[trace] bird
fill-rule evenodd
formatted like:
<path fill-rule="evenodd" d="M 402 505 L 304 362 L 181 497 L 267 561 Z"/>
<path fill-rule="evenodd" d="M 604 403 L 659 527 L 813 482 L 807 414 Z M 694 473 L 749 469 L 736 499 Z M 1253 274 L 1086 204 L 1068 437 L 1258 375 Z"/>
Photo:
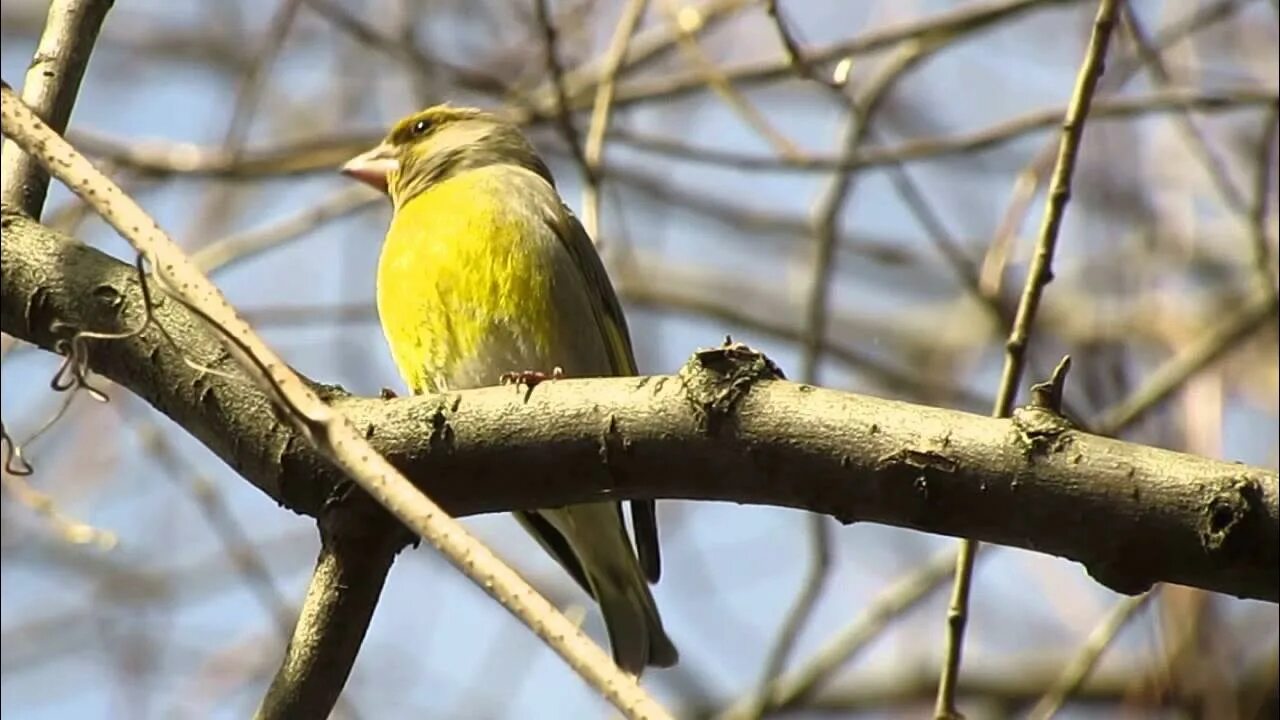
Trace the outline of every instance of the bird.
<path fill-rule="evenodd" d="M 636 375 L 637 368 L 626 320 L 601 258 L 587 232 L 560 196 L 551 172 L 519 127 L 493 112 L 444 104 L 418 111 L 397 122 L 379 144 L 342 165 L 342 172 L 389 195 L 393 213 L 377 264 L 376 301 L 380 323 L 399 373 L 412 393 L 439 393 L 517 381 L 530 387 L 548 378 Z M 631 502 L 634 548 L 624 525 L 621 503 L 610 501 L 515 512 L 516 518 L 600 606 L 615 664 L 637 677 L 648 667 L 670 667 L 678 661 L 678 652 L 665 630 L 649 585 L 658 581 L 661 567 L 653 501 Z"/>

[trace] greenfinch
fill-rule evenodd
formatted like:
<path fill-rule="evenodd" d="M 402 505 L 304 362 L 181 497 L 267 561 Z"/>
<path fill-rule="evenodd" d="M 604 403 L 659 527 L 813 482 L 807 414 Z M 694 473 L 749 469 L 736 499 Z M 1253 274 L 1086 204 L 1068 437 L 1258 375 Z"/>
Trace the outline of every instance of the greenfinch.
<path fill-rule="evenodd" d="M 587 233 L 560 197 L 549 169 L 519 128 L 495 115 L 475 109 L 436 106 L 399 121 L 379 145 L 347 162 L 342 171 L 389 194 L 394 212 L 377 267 L 377 305 L 382 328 L 399 371 L 413 393 L 440 392 L 491 385 L 514 372 L 527 382 L 550 374 L 583 377 L 636 374 L 636 365 L 624 315 L 603 265 Z M 601 502 L 515 513 L 518 520 L 600 606 L 616 664 L 638 676 L 646 666 L 670 667 L 679 655 L 666 634 L 648 584 L 657 581 L 660 569 L 653 502 L 632 502 L 635 549 L 626 532 L 619 502 Z"/>

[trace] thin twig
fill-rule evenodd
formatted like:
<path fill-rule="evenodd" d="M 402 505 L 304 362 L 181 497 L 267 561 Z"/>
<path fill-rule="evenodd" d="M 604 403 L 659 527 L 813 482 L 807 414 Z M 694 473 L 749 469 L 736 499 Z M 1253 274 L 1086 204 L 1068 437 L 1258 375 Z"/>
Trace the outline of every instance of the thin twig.
<path fill-rule="evenodd" d="M 592 240 L 598 242 L 600 229 L 599 225 L 601 184 L 600 168 L 604 155 L 604 143 L 609 127 L 617 76 L 622 65 L 627 56 L 631 40 L 647 6 L 647 0 L 629 0 L 617 25 L 615 32 L 605 56 L 601 79 L 597 87 L 585 147 L 585 164 L 590 170 L 585 179 L 582 210 L 584 227 Z"/>
<path fill-rule="evenodd" d="M 1045 288 L 1052 278 L 1051 268 L 1061 223 L 1069 197 L 1074 168 L 1095 88 L 1103 71 L 1111 34 L 1122 0 L 1100 0 L 1091 35 L 1066 114 L 1057 158 L 1035 251 L 1006 345 L 1005 361 L 992 415 L 996 417 L 1008 417 L 1012 411 L 1026 358 L 1026 351 L 1041 298 Z M 971 540 L 962 540 L 956 566 L 956 575 L 948 614 L 944 661 L 940 677 L 934 716 L 940 720 L 948 720 L 961 717 L 955 705 L 955 690 L 961 663 L 972 573 L 978 544 Z"/>
<path fill-rule="evenodd" d="M 1279 308 L 1276 295 L 1269 286 L 1254 293 L 1237 312 L 1220 322 L 1214 322 L 1209 329 L 1146 376 L 1142 386 L 1114 406 L 1105 411 L 1089 425 L 1093 432 L 1104 435 L 1118 434 L 1158 406 L 1193 376 L 1239 345 L 1242 341 L 1275 319 Z"/>
<path fill-rule="evenodd" d="M 748 153 L 688 143 L 680 139 L 641 134 L 613 126 L 608 130 L 606 139 L 658 155 L 676 157 L 686 162 L 709 164 L 754 171 L 832 172 L 877 168 L 902 163 L 943 158 L 950 155 L 992 151 L 1032 133 L 1059 126 L 1066 108 L 1056 107 L 1032 111 L 972 132 L 950 136 L 913 139 L 882 147 L 863 145 L 853 156 L 807 154 L 792 158 Z M 334 166 L 380 140 L 378 133 L 324 137 L 246 151 L 237 160 L 215 147 L 155 141 L 132 142 L 80 129 L 72 140 L 89 155 L 150 177 L 186 176 L 226 179 L 271 178 L 331 172 Z M 1276 103 L 1276 88 L 1247 85 L 1214 89 L 1174 89 L 1127 97 L 1099 98 L 1092 113 L 1093 120 L 1120 120 L 1189 108 L 1202 113 L 1240 111 Z M 612 175 L 614 167 L 602 165 Z"/>
<path fill-rule="evenodd" d="M 890 180 L 896 192 L 923 227 L 929 240 L 939 252 L 962 285 L 999 316 L 1001 307 L 980 294 L 975 263 L 966 256 L 943 224 L 938 214 L 899 161 L 887 165 Z M 824 89 L 851 114 L 858 115 L 857 103 L 843 89 L 842 84 L 830 81 L 820 76 L 804 56 L 794 35 L 777 6 L 777 0 L 768 0 L 766 8 L 789 61 L 801 76 Z M 875 129 L 867 127 L 865 131 L 865 141 L 876 142 Z M 951 44 L 962 32 L 949 36 L 943 44 Z M 918 42 L 929 45 L 940 44 L 921 37 Z M 855 156 L 863 152 L 860 146 L 851 154 Z"/>
<path fill-rule="evenodd" d="M 1064 667 L 1060 676 L 1026 716 L 1032 720 L 1050 720 L 1073 694 L 1077 692 L 1087 679 L 1104 651 L 1110 646 L 1118 633 L 1152 598 L 1157 591 L 1153 590 L 1136 596 L 1120 598 L 1102 621 L 1091 632 L 1076 656 Z"/>
<path fill-rule="evenodd" d="M 847 97 L 842 90 L 842 84 L 829 82 L 815 71 L 803 52 L 789 24 L 783 16 L 778 6 L 777 0 L 766 0 L 765 5 L 766 14 L 770 17 L 776 33 L 782 46 L 786 61 L 797 74 L 806 79 L 836 91 L 842 100 Z"/>
<path fill-rule="evenodd" d="M 841 172 L 835 176 L 816 208 L 813 223 L 813 233 L 816 245 L 816 254 L 806 296 L 804 324 L 806 338 L 801 361 L 801 377 L 816 383 L 819 360 L 819 349 L 826 333 L 830 291 L 834 269 L 834 259 L 840 216 L 849 202 L 853 185 L 853 175 L 849 172 Z M 849 113 L 842 143 L 845 156 L 852 156 L 865 139 L 872 120 L 894 83 L 935 49 L 921 44 L 906 44 L 866 89 L 863 100 L 856 105 L 857 111 Z"/>
<path fill-rule="evenodd" d="M 1192 115 L 1192 107 L 1180 107 L 1175 121 L 1192 153 L 1196 155 L 1228 209 L 1243 216 L 1247 213 L 1246 201 L 1242 192 L 1235 186 L 1225 162 L 1212 146 Z M 1126 5 L 1122 12 L 1121 23 L 1134 43 L 1139 60 L 1147 68 L 1155 86 L 1160 90 L 1173 88 L 1176 84 L 1161 55 L 1162 50 L 1156 46 L 1143 27 L 1141 21 L 1132 8 Z"/>
<path fill-rule="evenodd" d="M 1049 107 L 1024 113 L 980 129 L 950 136 L 934 136 L 902 141 L 892 145 L 862 147 L 851 157 L 810 154 L 791 158 L 692 144 L 678 138 L 640 134 L 620 129 L 610 131 L 610 140 L 657 155 L 680 158 L 685 161 L 755 171 L 825 172 L 876 168 L 909 162 L 940 159 L 952 155 L 993 151 L 1033 133 L 1059 127 L 1065 111 L 1064 107 Z M 1211 89 L 1195 88 L 1172 88 L 1141 95 L 1097 99 L 1091 120 L 1121 121 L 1150 114 L 1191 110 L 1198 112 L 1222 112 L 1241 111 L 1275 103 L 1276 88 L 1255 85 Z"/>
<path fill-rule="evenodd" d="M 266 226 L 230 235 L 208 244 L 191 253 L 190 260 L 206 274 L 211 274 L 302 237 L 324 223 L 374 207 L 383 198 L 366 186 L 356 186 L 341 190 L 292 216 Z"/>
<path fill-rule="evenodd" d="M 245 152 L 237 158 L 217 147 L 175 142 L 144 141 L 132 142 L 81 130 L 71 134 L 71 141 L 87 155 L 146 177 L 165 177 L 177 175 L 223 179 L 241 179 L 283 177 L 309 173 L 328 172 L 362 149 L 379 141 L 380 132 L 333 136 L 288 143 L 273 147 Z"/>
<path fill-rule="evenodd" d="M 809 564 L 802 582 L 800 591 L 780 626 L 775 640 L 766 658 L 756 690 L 752 694 L 742 713 L 743 718 L 761 718 L 769 704 L 769 690 L 784 671 L 800 635 L 813 613 L 830 577 L 833 561 L 831 520 L 824 515 L 812 514 L 806 517 L 809 542 Z"/>
<path fill-rule="evenodd" d="M 634 73 L 658 62 L 680 44 L 682 32 L 679 27 L 668 24 L 658 24 L 637 34 L 630 43 L 620 71 Z M 605 56 L 592 60 L 566 72 L 564 81 L 575 110 L 588 108 L 588 99 L 594 98 L 606 77 L 607 51 Z M 752 7 L 752 0 L 710 0 L 698 6 L 688 5 L 685 11 L 698 20 L 696 32 L 704 33 L 731 19 L 740 11 Z M 539 96 L 538 107 L 549 107 L 552 101 L 543 94 Z"/>
<path fill-rule="evenodd" d="M 557 128 L 583 174 L 587 185 L 593 185 L 598 182 L 595 169 L 585 156 L 580 136 L 573 122 L 572 113 L 564 83 L 564 72 L 558 51 L 558 35 L 549 6 L 550 0 L 535 0 L 535 16 L 543 34 L 544 61 L 555 91 L 555 120 Z"/>
<path fill-rule="evenodd" d="M 301 0 L 280 0 L 239 80 L 220 150 L 235 162 L 244 151 L 249 131 L 259 108 L 260 100 L 272 67 L 285 42 L 298 14 Z M 190 215 L 190 223 L 184 235 L 198 245 L 202 245 L 211 233 L 224 226 L 231 215 L 229 211 L 234 196 L 230 187 L 216 184 Z"/>
<path fill-rule="evenodd" d="M 1273 262 L 1272 245 L 1280 240 L 1274 237 L 1267 223 L 1274 195 L 1271 188 L 1271 176 L 1277 162 L 1277 147 L 1280 140 L 1280 100 L 1276 100 L 1266 113 L 1254 169 L 1253 194 L 1249 211 L 1253 261 L 1260 286 L 1276 291 L 1276 266 Z"/>
<path fill-rule="evenodd" d="M 305 0 L 308 7 L 365 47 L 394 59 L 409 73 L 416 75 L 425 75 L 443 69 L 448 73 L 450 79 L 471 90 L 501 97 L 507 97 L 513 101 L 519 99 L 511 97 L 511 89 L 504 79 L 466 67 L 456 65 L 425 53 L 417 45 L 387 34 L 368 22 L 358 17 L 340 3 L 329 0 Z"/>
<path fill-rule="evenodd" d="M 88 203 L 140 252 L 140 257 L 149 257 L 159 279 L 171 289 L 171 296 L 218 328 L 219 338 L 238 363 L 278 405 L 286 419 L 339 468 L 401 521 L 443 552 L 454 565 L 531 628 L 581 676 L 628 718 L 668 718 L 668 713 L 642 690 L 634 678 L 617 669 L 610 657 L 488 549 L 423 494 L 377 452 L 343 414 L 326 403 L 237 316 L 220 291 L 198 272 L 177 246 L 140 207 L 27 109 L 7 86 L 2 90 L 3 132 L 37 157 L 54 175 Z"/>
<path fill-rule="evenodd" d="M 144 451 L 162 467 L 165 475 L 176 484 L 180 484 L 191 495 L 208 525 L 220 542 L 225 554 L 269 616 L 281 638 L 287 640 L 292 623 L 292 607 L 277 587 L 265 560 L 251 541 L 249 533 L 237 519 L 214 483 L 183 461 L 177 450 L 161 429 L 154 424 L 140 418 L 130 422 Z"/>
<path fill-rule="evenodd" d="M 37 489 L 30 484 L 27 477 L 5 471 L 1 476 L 3 488 L 11 498 L 46 520 L 62 541 L 75 545 L 93 545 L 102 550 L 110 550 L 118 544 L 118 538 L 115 532 L 98 528 L 74 518 L 61 511 L 52 496 Z"/>
<path fill-rule="evenodd" d="M 984 294 L 994 297 L 1000 295 L 1005 267 L 1012 252 L 1014 241 L 1026 215 L 1054 160 L 1056 146 L 1051 140 L 1026 165 L 1015 181 L 1012 197 L 994 234 L 981 265 L 980 284 Z M 1152 49 L 1157 52 L 1230 17 L 1249 0 L 1219 0 L 1212 3 L 1197 6 L 1185 16 L 1168 25 L 1152 44 Z M 1122 58 L 1110 66 L 1101 88 L 1109 92 L 1117 90 L 1130 80 L 1143 66 L 1137 58 Z M 1100 106 L 1107 101 L 1099 98 Z"/>
<path fill-rule="evenodd" d="M 58 134 L 66 130 L 84 73 L 101 26 L 112 4 L 112 0 L 53 0 L 49 5 L 47 20 L 26 75 L 21 95 L 23 101 Z M 5 138 L 0 156 L 0 196 L 4 203 L 19 207 L 32 218 L 40 219 L 49 184 L 49 176 L 33 158 L 21 152 L 11 140 Z"/>
<path fill-rule="evenodd" d="M 871 54 L 913 39 L 942 40 L 957 34 L 965 34 L 1009 20 L 1027 11 L 1065 3 L 1072 0 L 989 0 L 982 2 L 971 3 L 927 17 L 875 28 L 855 37 L 818 48 L 808 54 L 808 63 L 819 64 Z M 616 102 L 621 105 L 676 98 L 705 89 L 707 84 L 706 74 L 699 69 L 682 75 L 667 75 L 649 81 L 629 83 L 619 90 Z M 719 74 L 730 83 L 757 84 L 793 78 L 795 69 L 786 57 L 780 60 L 766 60 L 720 69 Z"/>
<path fill-rule="evenodd" d="M 4 455 L 3 470 L 0 474 L 0 485 L 11 498 L 47 521 L 53 530 L 63 541 L 76 545 L 92 544 L 103 550 L 110 550 L 116 546 L 118 539 L 114 532 L 100 529 L 72 517 L 60 510 L 55 499 L 50 495 L 35 488 L 27 480 L 34 470 L 23 457 L 21 445 L 12 438 L 5 423 L 0 422 L 0 441 Z"/>
<path fill-rule="evenodd" d="M 947 550 L 906 574 L 882 590 L 863 609 L 855 620 L 834 635 L 802 666 L 793 671 L 773 677 L 761 690 L 765 702 L 760 706 L 757 691 L 739 700 L 717 716 L 721 720 L 740 720 L 797 706 L 813 693 L 838 670 L 846 665 L 860 652 L 882 635 L 892 622 L 926 599 L 952 576 L 956 554 L 955 550 Z"/>
<path fill-rule="evenodd" d="M 664 0 L 665 11 L 678 32 L 682 49 L 695 67 L 703 82 L 709 87 L 752 129 L 773 146 L 776 152 L 783 157 L 793 158 L 802 156 L 801 151 L 772 124 L 765 115 L 734 86 L 732 81 L 701 48 L 696 33 L 697 26 L 693 26 L 682 17 L 683 10 L 672 0 Z"/>

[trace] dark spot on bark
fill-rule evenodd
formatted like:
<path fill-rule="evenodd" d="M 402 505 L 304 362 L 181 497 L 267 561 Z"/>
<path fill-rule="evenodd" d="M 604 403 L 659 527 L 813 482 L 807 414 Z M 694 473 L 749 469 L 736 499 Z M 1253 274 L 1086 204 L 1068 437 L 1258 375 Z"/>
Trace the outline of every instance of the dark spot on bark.
<path fill-rule="evenodd" d="M 1254 535 L 1249 529 L 1250 524 L 1258 520 L 1253 516 L 1266 513 L 1262 508 L 1262 494 L 1256 482 L 1246 477 L 1238 477 L 1223 483 L 1221 488 L 1208 502 L 1202 510 L 1199 525 L 1199 533 L 1204 550 L 1213 553 L 1249 553 L 1258 549 L 1251 547 L 1251 539 Z"/>
<path fill-rule="evenodd" d="M 113 309 L 117 308 L 123 303 L 123 296 L 116 288 L 108 284 L 101 284 L 93 288 L 92 295 L 96 300 Z"/>

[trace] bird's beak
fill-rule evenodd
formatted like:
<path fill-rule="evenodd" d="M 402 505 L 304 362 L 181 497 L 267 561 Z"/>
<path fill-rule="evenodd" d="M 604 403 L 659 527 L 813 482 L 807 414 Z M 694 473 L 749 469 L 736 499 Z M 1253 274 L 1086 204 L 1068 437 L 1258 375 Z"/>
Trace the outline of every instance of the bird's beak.
<path fill-rule="evenodd" d="M 395 150 L 389 143 L 384 142 L 370 150 L 353 158 L 343 165 L 341 169 L 342 173 L 367 184 L 383 192 L 388 192 L 388 186 L 390 174 L 399 168 Z"/>

